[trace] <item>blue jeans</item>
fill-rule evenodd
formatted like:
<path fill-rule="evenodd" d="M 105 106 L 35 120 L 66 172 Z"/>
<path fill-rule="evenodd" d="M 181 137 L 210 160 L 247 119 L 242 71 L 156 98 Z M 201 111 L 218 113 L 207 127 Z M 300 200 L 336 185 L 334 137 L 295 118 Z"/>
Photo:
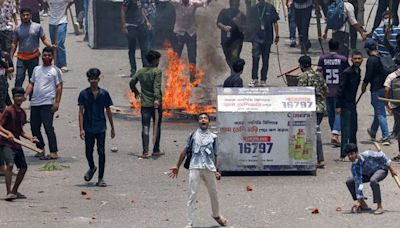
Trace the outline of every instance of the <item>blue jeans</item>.
<path fill-rule="evenodd" d="M 147 29 L 148 43 L 148 46 L 149 44 L 148 50 L 152 50 L 154 47 L 155 31 L 156 15 L 156 13 L 153 13 L 147 16 L 149 20 L 153 27 L 152 26 L 152 30 L 149 30 L 147 26 L 146 25 Z"/>
<path fill-rule="evenodd" d="M 292 4 L 290 8 L 288 10 L 288 16 L 289 32 L 290 36 L 289 36 L 291 40 L 295 40 L 296 38 L 296 24 L 295 13 L 294 4 Z"/>
<path fill-rule="evenodd" d="M 356 137 L 358 126 L 357 114 L 356 105 L 354 104 L 352 105 L 348 105 L 348 107 L 343 107 L 341 110 L 340 119 L 341 117 L 341 152 L 340 157 L 342 158 L 346 157 L 346 153 L 344 151 L 345 146 L 349 143 L 357 143 L 357 137 Z"/>
<path fill-rule="evenodd" d="M 341 128 L 340 115 L 336 113 L 336 109 L 335 111 L 336 105 L 336 97 L 327 97 L 326 100 L 328 116 L 330 128 L 333 134 L 340 134 Z"/>
<path fill-rule="evenodd" d="M 33 73 L 33 69 L 39 64 L 39 57 L 36 57 L 30 60 L 25 60 L 17 59 L 17 67 L 16 74 L 15 87 L 22 87 L 25 80 L 26 71 L 28 71 L 29 82 L 31 78 Z"/>
<path fill-rule="evenodd" d="M 376 136 L 377 131 L 380 126 L 382 133 L 382 135 L 383 139 L 387 139 L 389 137 L 389 133 L 386 115 L 386 113 L 384 101 L 378 100 L 378 97 L 384 97 L 384 88 L 381 88 L 381 89 L 371 92 L 371 103 L 374 109 L 374 118 L 370 129 L 373 136 Z"/>
<path fill-rule="evenodd" d="M 97 149 L 99 160 L 99 170 L 98 177 L 99 179 L 103 179 L 105 166 L 105 137 L 106 133 L 105 132 L 99 133 L 94 134 L 94 133 L 85 132 L 85 152 L 88 163 L 90 169 L 94 169 L 95 165 L 94 163 L 93 154 L 95 142 L 97 143 Z"/>
<path fill-rule="evenodd" d="M 56 46 L 57 44 L 56 55 L 56 60 L 55 65 L 60 68 L 66 66 L 67 66 L 66 53 L 65 42 L 67 31 L 67 23 L 63 23 L 58 25 L 58 38 L 57 42 L 55 42 L 55 35 L 56 25 L 51 25 L 50 23 L 49 27 L 50 37 L 53 44 L 56 43 Z"/>

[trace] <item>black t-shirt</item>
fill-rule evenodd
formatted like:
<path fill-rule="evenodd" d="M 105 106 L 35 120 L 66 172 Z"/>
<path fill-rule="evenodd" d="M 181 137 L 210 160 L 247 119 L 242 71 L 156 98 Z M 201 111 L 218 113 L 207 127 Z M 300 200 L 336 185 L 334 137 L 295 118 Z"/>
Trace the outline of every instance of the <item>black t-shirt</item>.
<path fill-rule="evenodd" d="M 218 16 L 217 23 L 221 23 L 224 25 L 233 27 L 232 28 L 230 34 L 229 33 L 230 36 L 228 38 L 228 33 L 224 30 L 221 29 L 221 44 L 224 45 L 228 45 L 234 41 L 239 40 L 243 40 L 244 36 L 242 32 L 240 31 L 238 26 L 233 22 L 233 17 L 238 17 L 240 20 L 241 24 L 246 24 L 246 18 L 244 14 L 238 10 L 227 8 L 229 9 L 225 9 L 221 10 Z"/>
<path fill-rule="evenodd" d="M 230 88 L 234 87 L 241 88 L 243 87 L 243 82 L 242 78 L 238 75 L 232 75 L 228 77 L 224 82 L 223 87 L 226 88 Z"/>
<path fill-rule="evenodd" d="M 251 8 L 251 19 L 249 24 L 252 28 L 252 41 L 259 43 L 273 43 L 273 24 L 279 20 L 279 15 L 278 15 L 274 6 L 266 2 L 267 3 L 258 3 Z"/>
<path fill-rule="evenodd" d="M 363 81 L 366 85 L 367 84 L 371 83 L 370 89 L 371 91 L 375 91 L 379 89 L 384 88 L 384 83 L 388 75 L 386 74 L 381 62 L 379 56 L 370 56 L 367 61 L 366 66 L 366 70 L 365 77 Z"/>
<path fill-rule="evenodd" d="M 145 21 L 141 10 L 138 6 L 138 4 L 136 0 L 123 0 L 123 6 L 127 7 L 126 18 L 126 23 L 129 25 L 138 26 L 144 23 Z"/>

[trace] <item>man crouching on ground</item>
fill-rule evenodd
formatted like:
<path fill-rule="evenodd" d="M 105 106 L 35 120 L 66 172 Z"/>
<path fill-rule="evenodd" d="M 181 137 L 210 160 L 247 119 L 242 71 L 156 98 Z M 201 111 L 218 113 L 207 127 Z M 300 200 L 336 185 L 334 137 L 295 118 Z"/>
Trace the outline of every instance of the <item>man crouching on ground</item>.
<path fill-rule="evenodd" d="M 352 163 L 351 169 L 353 177 L 347 180 L 346 184 L 350 192 L 355 203 L 351 210 L 352 213 L 358 213 L 371 210 L 365 202 L 363 192 L 363 183 L 370 182 L 373 194 L 373 202 L 377 204 L 377 208 L 373 213 L 377 215 L 384 212 L 382 205 L 380 186 L 379 182 L 385 179 L 389 169 L 393 176 L 397 174 L 394 168 L 391 164 L 391 161 L 384 153 L 370 150 L 363 152 L 359 154 L 358 151 L 357 145 L 353 143 L 350 143 L 345 146 L 345 152 Z"/>

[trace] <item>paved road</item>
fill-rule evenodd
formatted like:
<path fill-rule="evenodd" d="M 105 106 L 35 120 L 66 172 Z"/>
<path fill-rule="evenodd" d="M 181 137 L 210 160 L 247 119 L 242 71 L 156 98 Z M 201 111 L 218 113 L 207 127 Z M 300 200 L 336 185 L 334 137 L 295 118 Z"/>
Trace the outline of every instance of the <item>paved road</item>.
<path fill-rule="evenodd" d="M 141 152 L 140 121 L 115 119 L 117 137 L 113 140 L 107 139 L 107 158 L 105 179 L 109 185 L 107 188 L 98 188 L 92 183 L 88 186 L 83 179 L 83 175 L 87 168 L 84 152 L 84 143 L 79 139 L 77 97 L 80 90 L 88 86 L 85 73 L 89 67 L 99 67 L 104 74 L 100 84 L 111 93 L 115 105 L 124 106 L 129 105 L 126 95 L 129 79 L 121 76 L 126 75 L 129 69 L 126 50 L 91 50 L 82 40 L 83 36 L 74 36 L 70 27 L 67 40 L 68 60 L 71 71 L 64 75 L 65 88 L 58 118 L 54 121 L 58 138 L 61 158 L 59 162 L 68 167 L 61 171 L 45 172 L 38 170 L 46 163 L 33 158 L 33 152 L 25 151 L 30 167 L 20 190 L 29 197 L 25 200 L 18 200 L 12 203 L 0 201 L 0 227 L 177 227 L 184 227 L 185 221 L 188 171 L 182 170 L 177 181 L 169 179 L 165 173 L 175 162 L 189 132 L 196 127 L 195 123 L 164 123 L 162 129 L 162 147 L 167 155 L 158 159 L 142 160 L 137 157 Z M 353 205 L 344 183 L 350 172 L 350 163 L 337 163 L 333 160 L 339 156 L 339 150 L 325 143 L 324 147 L 328 168 L 318 171 L 318 176 L 255 176 L 223 177 L 218 186 L 222 213 L 228 218 L 232 227 L 385 227 L 396 227 L 400 223 L 396 220 L 400 212 L 400 207 L 397 199 L 400 192 L 389 177 L 381 185 L 386 213 L 380 216 L 370 214 L 352 215 L 347 210 Z M 211 50 L 217 50 L 212 52 L 214 63 L 223 63 L 222 52 L 219 46 L 218 32 L 214 27 L 206 26 L 201 22 L 199 36 L 200 65 L 205 65 L 203 57 Z M 358 108 L 359 116 L 359 129 L 358 136 L 361 142 L 359 146 L 361 150 L 371 147 L 367 140 L 366 129 L 372 121 L 372 110 L 368 93 L 361 100 Z M 280 20 L 281 36 L 280 50 L 283 69 L 289 69 L 296 65 L 300 50 L 289 48 L 287 40 L 287 24 Z M 208 196 L 204 188 L 199 198 L 195 224 L 200 227 L 215 227 L 216 223 L 212 221 Z M 224 65 L 215 64 L 207 75 L 213 84 L 221 84 L 228 72 Z M 279 74 L 275 52 L 270 57 L 270 70 L 268 83 L 274 86 L 283 86 L 283 81 L 273 76 Z M 247 62 L 243 76 L 246 83 L 250 82 L 251 47 L 247 42 L 242 53 Z M 209 16 L 201 18 L 214 26 L 215 17 L 222 1 L 213 4 L 215 8 L 199 12 Z M 311 54 L 316 61 L 319 51 L 316 39 L 316 27 L 313 23 L 310 36 L 314 38 Z M 329 142 L 330 136 L 327 120 L 323 120 L 323 142 Z M 390 158 L 396 154 L 397 144 L 384 148 Z M 319 208 L 320 214 L 312 215 L 308 208 Z M 119 153 L 108 152 L 112 146 L 119 146 Z M 252 185 L 254 189 L 251 193 L 245 190 L 246 185 Z M 366 185 L 366 195 L 372 199 L 370 188 Z M 368 0 L 366 13 L 370 8 L 373 0 Z M 5 188 L 0 186 L 0 196 L 5 194 Z M 337 206 L 344 209 L 340 212 L 336 211 Z M 4 179 L 0 178 L 0 183 L 3 187 Z M 389 127 L 394 122 L 390 118 Z M 88 195 L 80 195 L 83 190 Z M 29 132 L 29 125 L 24 129 Z"/>

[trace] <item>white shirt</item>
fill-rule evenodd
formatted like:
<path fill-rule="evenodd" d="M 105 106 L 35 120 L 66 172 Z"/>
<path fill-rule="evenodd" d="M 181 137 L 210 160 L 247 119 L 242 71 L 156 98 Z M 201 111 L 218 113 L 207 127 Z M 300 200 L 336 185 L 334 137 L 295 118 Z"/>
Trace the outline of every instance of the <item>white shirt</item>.
<path fill-rule="evenodd" d="M 399 76 L 400 76 L 400 71 L 399 69 L 394 72 L 388 75 L 384 83 L 384 86 L 390 88 L 391 88 L 391 84 L 394 79 Z M 399 104 L 397 103 L 392 103 L 391 101 L 390 106 L 391 108 L 395 108 L 399 106 Z"/>
<path fill-rule="evenodd" d="M 67 23 L 68 23 L 67 16 L 67 5 L 75 0 L 47 0 L 47 1 L 49 5 L 49 24 L 56 25 Z"/>
<path fill-rule="evenodd" d="M 34 84 L 33 88 L 33 92 L 31 100 L 31 106 L 51 105 L 55 103 L 54 102 L 56 97 L 56 86 L 63 82 L 62 79 L 62 74 L 60 69 L 54 66 L 46 66 L 40 65 L 35 67 L 30 82 Z"/>
<path fill-rule="evenodd" d="M 350 31 L 350 26 L 352 26 L 358 23 L 358 22 L 355 16 L 354 10 L 354 6 L 350 3 L 346 1 L 344 3 L 344 8 L 345 14 L 347 18 L 347 20 L 342 27 L 338 30 L 333 30 L 333 32 L 340 31 L 349 33 Z"/>

